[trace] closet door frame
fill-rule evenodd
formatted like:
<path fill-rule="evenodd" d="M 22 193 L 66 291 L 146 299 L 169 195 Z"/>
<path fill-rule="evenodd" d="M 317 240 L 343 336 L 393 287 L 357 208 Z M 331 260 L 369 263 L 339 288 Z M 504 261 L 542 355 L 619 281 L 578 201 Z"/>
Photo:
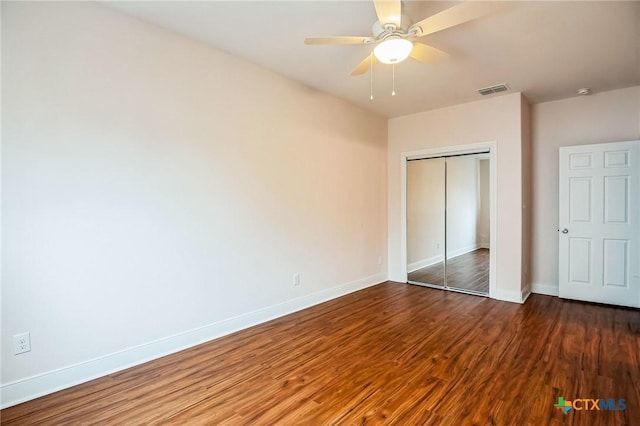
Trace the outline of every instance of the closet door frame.
<path fill-rule="evenodd" d="M 401 212 L 400 219 L 401 261 L 403 282 L 408 282 L 407 259 L 407 161 L 457 155 L 485 153 L 489 150 L 490 168 L 490 239 L 489 292 L 488 297 L 493 298 L 496 293 L 496 262 L 498 249 L 497 238 L 497 157 L 497 141 L 488 141 L 473 144 L 439 147 L 406 152 L 402 152 L 400 160 L 401 184 Z M 454 289 L 446 288 L 451 291 L 458 291 Z"/>

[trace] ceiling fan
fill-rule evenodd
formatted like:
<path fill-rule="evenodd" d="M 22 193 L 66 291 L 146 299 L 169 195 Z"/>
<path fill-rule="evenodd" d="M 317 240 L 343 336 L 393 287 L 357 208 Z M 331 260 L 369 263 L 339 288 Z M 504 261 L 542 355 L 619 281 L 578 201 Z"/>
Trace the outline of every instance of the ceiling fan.
<path fill-rule="evenodd" d="M 410 57 L 424 63 L 428 63 L 439 57 L 449 56 L 444 52 L 417 40 L 422 37 L 478 18 L 492 12 L 495 8 L 495 4 L 478 1 L 462 3 L 442 11 L 413 24 L 407 16 L 402 14 L 402 5 L 401 0 L 373 0 L 378 20 L 372 27 L 373 36 L 350 36 L 310 37 L 305 39 L 305 43 L 310 45 L 323 44 L 376 44 L 372 54 L 368 56 L 352 71 L 351 76 L 364 74 L 376 63 L 394 64 L 399 63 Z"/>

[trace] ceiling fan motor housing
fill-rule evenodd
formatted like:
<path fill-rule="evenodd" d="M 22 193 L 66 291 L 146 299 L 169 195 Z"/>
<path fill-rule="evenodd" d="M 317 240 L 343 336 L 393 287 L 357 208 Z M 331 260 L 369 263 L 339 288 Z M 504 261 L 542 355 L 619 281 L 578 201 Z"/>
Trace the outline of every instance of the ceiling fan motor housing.
<path fill-rule="evenodd" d="M 409 17 L 405 15 L 402 15 L 401 26 L 399 27 L 392 23 L 383 24 L 377 21 L 372 25 L 372 31 L 373 35 L 376 40 L 382 40 L 392 35 L 401 37 L 405 37 L 409 34 L 407 31 L 411 24 L 411 21 Z"/>

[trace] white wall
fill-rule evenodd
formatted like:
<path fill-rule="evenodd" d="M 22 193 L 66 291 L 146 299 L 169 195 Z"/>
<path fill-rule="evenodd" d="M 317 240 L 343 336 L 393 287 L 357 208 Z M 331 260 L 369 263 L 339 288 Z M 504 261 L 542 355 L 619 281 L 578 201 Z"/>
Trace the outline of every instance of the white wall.
<path fill-rule="evenodd" d="M 409 272 L 444 260 L 445 216 L 445 162 L 443 158 L 407 162 L 407 257 Z"/>
<path fill-rule="evenodd" d="M 490 248 L 490 160 L 478 160 L 479 199 L 479 209 L 477 241 L 480 246 L 484 248 Z"/>
<path fill-rule="evenodd" d="M 521 222 L 522 211 L 521 142 L 521 93 L 515 93 L 489 99 L 396 118 L 389 120 L 388 164 L 389 270 L 390 279 L 400 281 L 404 279 L 401 255 L 402 247 L 401 228 L 402 224 L 401 209 L 401 153 L 432 148 L 448 147 L 490 141 L 496 141 L 497 199 L 497 240 L 491 244 L 497 261 L 496 282 L 497 287 L 493 297 L 520 302 L 526 296 L 522 293 L 521 282 L 522 227 Z"/>
<path fill-rule="evenodd" d="M 386 279 L 386 120 L 219 51 L 93 3 L 2 3 L 3 154 L 2 159 L 2 374 L 3 404 L 57 387 L 171 351 L 221 333 L 219 325 L 230 319 L 237 328 Z M 11 335 L 31 331 L 32 351 L 18 356 L 12 354 Z M 301 284 L 294 288 L 291 277 L 300 272 Z M 127 348 L 136 353 L 127 358 Z"/>
<path fill-rule="evenodd" d="M 535 293 L 558 294 L 558 159 L 559 147 L 640 139 L 640 86 L 635 87 L 595 94 L 585 97 L 578 97 L 533 105 L 532 110 L 532 158 L 533 162 L 532 175 L 533 188 L 532 241 L 532 288 Z"/>
<path fill-rule="evenodd" d="M 477 227 L 479 212 L 478 176 L 477 159 L 472 156 L 462 156 L 458 157 L 451 157 L 446 159 L 447 189 L 447 236 L 447 259 L 466 253 L 477 248 Z"/>
<path fill-rule="evenodd" d="M 521 100 L 521 147 L 522 177 L 521 181 L 522 191 L 522 225 L 521 278 L 523 293 L 527 294 L 531 294 L 531 279 L 530 266 L 531 262 L 532 208 L 531 203 L 532 181 L 531 174 L 532 164 L 531 145 L 532 141 L 531 132 L 531 107 L 524 95 Z"/>

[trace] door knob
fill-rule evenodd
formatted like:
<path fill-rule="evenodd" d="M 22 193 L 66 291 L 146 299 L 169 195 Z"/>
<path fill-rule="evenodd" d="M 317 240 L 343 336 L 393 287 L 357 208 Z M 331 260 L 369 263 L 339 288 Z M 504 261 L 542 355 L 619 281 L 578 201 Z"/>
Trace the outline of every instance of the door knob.
<path fill-rule="evenodd" d="M 565 228 L 561 231 L 563 234 L 566 234 L 570 231 L 566 228 Z"/>

